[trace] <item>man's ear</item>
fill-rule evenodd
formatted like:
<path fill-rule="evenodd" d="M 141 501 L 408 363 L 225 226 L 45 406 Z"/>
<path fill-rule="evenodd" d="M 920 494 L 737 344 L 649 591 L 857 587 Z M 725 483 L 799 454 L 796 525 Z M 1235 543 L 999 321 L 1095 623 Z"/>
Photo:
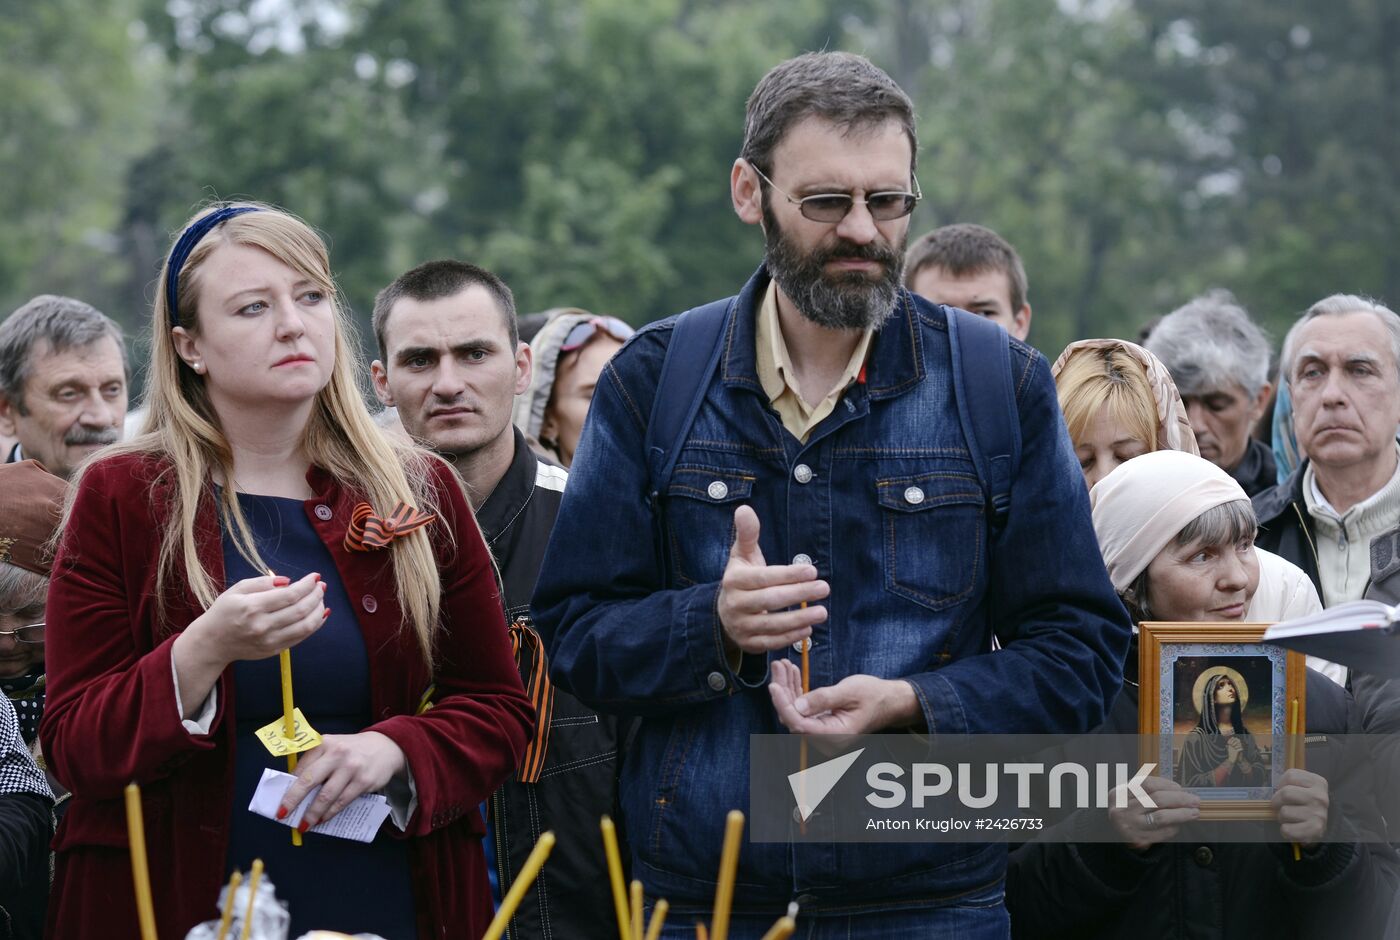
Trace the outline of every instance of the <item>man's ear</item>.
<path fill-rule="evenodd" d="M 0 434 L 9 437 L 17 437 L 18 432 L 15 417 L 18 406 L 6 396 L 0 395 Z"/>
<path fill-rule="evenodd" d="M 526 343 L 518 342 L 515 356 L 516 378 L 514 389 L 514 395 L 523 394 L 529 387 L 532 378 L 533 360 L 532 348 Z"/>
<path fill-rule="evenodd" d="M 734 210 L 741 220 L 748 224 L 761 224 L 763 217 L 761 183 L 754 168 L 743 157 L 735 160 L 731 170 L 731 197 Z"/>
<path fill-rule="evenodd" d="M 1020 311 L 1013 315 L 1013 321 L 1015 329 L 1013 333 L 1018 340 L 1025 341 L 1029 333 L 1032 316 L 1032 309 L 1030 303 L 1024 303 Z"/>
<path fill-rule="evenodd" d="M 379 401 L 388 408 L 396 406 L 387 378 L 387 372 L 381 361 L 377 359 L 372 361 L 370 368 L 372 384 L 375 394 Z"/>
<path fill-rule="evenodd" d="M 1273 382 L 1265 381 L 1260 387 L 1259 391 L 1251 405 L 1250 412 L 1250 419 L 1251 427 L 1261 419 L 1265 410 L 1270 402 L 1270 398 L 1274 390 Z"/>

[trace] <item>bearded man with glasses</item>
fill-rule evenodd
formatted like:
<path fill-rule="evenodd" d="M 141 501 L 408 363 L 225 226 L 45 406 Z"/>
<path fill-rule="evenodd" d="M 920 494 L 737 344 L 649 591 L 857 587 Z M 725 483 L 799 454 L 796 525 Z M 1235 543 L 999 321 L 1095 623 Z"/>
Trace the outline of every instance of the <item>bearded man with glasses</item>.
<path fill-rule="evenodd" d="M 559 685 L 600 710 L 643 716 L 623 764 L 621 802 L 636 877 L 672 907 L 663 937 L 687 937 L 692 917 L 709 915 L 727 810 L 749 808 L 749 735 L 927 729 L 941 734 L 1085 732 L 1099 722 L 1117 694 L 1131 627 L 1102 566 L 1079 469 L 1063 426 L 1047 364 L 1036 352 L 966 313 L 929 303 L 901 288 L 901 273 L 910 214 L 920 198 L 912 104 L 888 75 L 857 55 L 820 52 L 784 62 L 764 76 L 748 102 L 744 146 L 730 173 L 732 207 L 765 235 L 764 263 L 735 298 L 693 312 L 717 314 L 717 362 L 688 395 L 693 416 L 672 447 L 675 468 L 656 479 L 655 440 L 647 434 L 664 367 L 711 352 L 678 339 L 676 317 L 642 328 L 607 364 L 597 386 L 532 604 Z M 801 904 L 804 937 L 1007 936 L 1004 845 L 832 844 L 746 842 L 739 854 L 733 938 L 759 938 L 791 900 Z M 1008 490 L 993 500 L 962 419 L 949 326 L 954 320 L 1010 364 L 995 415 L 1020 444 Z M 798 661 L 809 667 L 810 692 L 799 683 Z M 963 359 L 962 376 L 983 367 Z"/>

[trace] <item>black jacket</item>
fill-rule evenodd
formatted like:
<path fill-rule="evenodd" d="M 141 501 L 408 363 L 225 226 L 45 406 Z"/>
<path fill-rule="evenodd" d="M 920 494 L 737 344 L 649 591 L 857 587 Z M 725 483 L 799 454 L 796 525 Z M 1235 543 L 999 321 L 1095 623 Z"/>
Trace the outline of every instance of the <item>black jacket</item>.
<path fill-rule="evenodd" d="M 1080 940 L 1234 940 L 1257 937 L 1284 940 L 1343 937 L 1383 938 L 1400 884 L 1400 862 L 1391 846 L 1374 841 L 1329 842 L 1295 862 L 1286 843 L 1228 843 L 1192 841 L 1185 826 L 1178 840 L 1138 853 L 1119 843 L 1030 842 L 1012 852 L 1006 894 L 1015 938 L 1062 938 Z M 1358 793 L 1371 793 L 1370 768 L 1360 747 L 1334 738 L 1338 733 L 1359 733 L 1360 717 L 1350 695 L 1332 681 L 1310 670 L 1307 679 L 1307 767 L 1327 777 L 1333 788 L 1329 824 L 1343 829 L 1358 822 L 1376 840 L 1383 825 L 1372 801 L 1347 802 L 1336 789 L 1338 779 L 1348 779 Z M 1138 687 L 1126 683 L 1101 733 L 1134 734 L 1138 726 Z M 1328 745 L 1311 740 L 1332 734 Z M 1082 817 L 1064 825 L 1085 824 Z"/>
<path fill-rule="evenodd" d="M 1254 496 L 1277 485 L 1277 474 L 1275 458 L 1271 447 L 1260 439 L 1251 437 L 1240 462 L 1233 470 L 1229 471 L 1231 477 L 1236 480 L 1250 497 Z"/>
<path fill-rule="evenodd" d="M 1318 591 L 1319 597 L 1323 596 L 1316 547 L 1315 527 L 1308 512 L 1303 493 L 1304 478 L 1308 463 L 1305 459 L 1284 482 L 1258 493 L 1252 499 L 1259 526 L 1256 542 L 1257 546 L 1280 556 L 1300 567 L 1309 577 Z"/>
<path fill-rule="evenodd" d="M 17 719 L 8 700 L 0 696 L 0 940 L 38 940 L 42 933 L 49 890 L 49 843 L 53 835 L 52 799 L 42 775 L 34 764 L 20 735 Z"/>
<path fill-rule="evenodd" d="M 602 814 L 615 814 L 618 737 L 615 719 L 595 713 L 555 686 L 547 741 L 537 783 L 520 782 L 519 774 L 494 794 L 489 803 L 500 892 L 506 893 L 543 830 L 552 830 L 558 840 L 549 860 L 507 928 L 511 940 L 542 938 L 616 938 L 617 930 L 598 824 Z M 517 638 L 534 631 L 528 607 L 561 498 L 567 471 L 539 459 L 516 429 L 514 458 L 508 470 L 476 515 L 500 571 L 508 623 Z M 519 643 L 518 661 L 527 688 L 534 690 L 535 664 L 528 639 Z"/>

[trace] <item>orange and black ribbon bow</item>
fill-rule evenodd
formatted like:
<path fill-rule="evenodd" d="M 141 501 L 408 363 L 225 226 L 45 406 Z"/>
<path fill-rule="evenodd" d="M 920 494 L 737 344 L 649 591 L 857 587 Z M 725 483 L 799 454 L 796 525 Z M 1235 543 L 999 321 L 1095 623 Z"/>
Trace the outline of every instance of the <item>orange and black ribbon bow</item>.
<path fill-rule="evenodd" d="M 434 521 L 437 517 L 430 513 L 422 513 L 401 501 L 387 518 L 377 517 L 368 503 L 359 503 L 353 511 L 349 528 L 346 535 L 344 545 L 347 550 L 364 552 L 385 548 L 396 538 L 406 535 Z"/>
<path fill-rule="evenodd" d="M 554 688 L 548 676 L 548 667 L 542 639 L 523 617 L 510 625 L 509 634 L 518 668 L 525 672 L 523 659 L 527 648 L 530 660 L 526 691 L 536 711 L 536 733 L 527 748 L 516 775 L 518 782 L 537 783 L 543 769 L 550 731 L 554 696 Z"/>

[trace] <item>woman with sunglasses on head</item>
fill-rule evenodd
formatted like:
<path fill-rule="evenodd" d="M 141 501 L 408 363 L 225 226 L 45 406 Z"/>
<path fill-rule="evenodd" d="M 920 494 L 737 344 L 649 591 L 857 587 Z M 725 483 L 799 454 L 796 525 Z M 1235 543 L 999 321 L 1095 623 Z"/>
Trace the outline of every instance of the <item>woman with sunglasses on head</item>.
<path fill-rule="evenodd" d="M 355 383 L 364 370 L 332 280 L 324 242 L 301 220 L 267 205 L 243 204 L 207 209 L 190 220 L 167 258 L 156 303 L 144 430 L 90 463 L 73 489 L 48 598 L 49 696 L 40 736 L 55 773 L 74 794 L 55 841 L 56 871 L 48 933 L 57 937 L 137 936 L 121 796 L 125 783 L 140 783 L 159 933 L 179 937 L 214 915 L 220 885 L 258 856 L 290 909 L 293 937 L 313 928 L 401 937 L 479 936 L 491 915 L 477 806 L 513 771 L 530 736 L 533 714 L 514 665 L 487 551 L 455 475 L 443 461 L 379 433 Z M 296 847 L 287 826 L 247 810 L 264 770 L 287 770 L 255 736 L 282 716 L 278 652 L 290 647 L 295 703 L 322 741 L 303 753 L 276 815 L 285 820 L 317 786 L 300 828 L 330 820 L 359 796 L 383 791 L 393 814 L 367 844 L 309 832 Z"/>
<path fill-rule="evenodd" d="M 530 387 L 514 401 L 514 422 L 543 456 L 568 469 L 571 464 L 598 379 L 610 358 L 634 332 L 632 327 L 615 317 L 594 315 L 578 308 L 558 308 L 530 342 L 534 358 Z"/>
<path fill-rule="evenodd" d="M 1119 938 L 1262 937 L 1281 938 L 1380 937 L 1400 883 L 1400 862 L 1391 846 L 1381 843 L 1384 824 L 1377 807 L 1370 764 L 1358 747 L 1335 743 L 1336 736 L 1361 732 L 1360 717 L 1352 698 L 1342 687 L 1310 668 L 1307 674 L 1306 734 L 1335 741 L 1331 748 L 1307 748 L 1306 767 L 1284 771 L 1272 796 L 1271 842 L 1218 842 L 1221 831 L 1195 832 L 1201 798 L 1176 780 L 1152 775 L 1141 785 L 1157 806 L 1149 808 L 1130 796 L 1125 807 L 1078 811 L 1054 827 L 1045 839 L 1014 849 L 1008 873 L 1007 898 L 1015 938 Z M 1294 566 L 1253 546 L 1257 525 L 1251 502 L 1239 484 L 1217 466 L 1193 454 L 1161 449 L 1129 460 L 1107 475 L 1090 493 L 1095 530 L 1108 574 L 1135 623 L 1147 621 L 1267 623 L 1321 609 L 1311 582 Z M 1201 699 L 1224 707 L 1230 734 L 1218 722 L 1188 739 L 1189 786 L 1273 785 L 1272 774 L 1233 765 L 1261 763 L 1258 749 L 1245 731 L 1234 681 L 1209 684 Z M 1133 735 L 1138 730 L 1139 689 L 1137 637 L 1124 662 L 1124 685 L 1098 734 Z M 1205 780 L 1207 755 L 1219 751 L 1220 776 Z M 1293 571 L 1270 585 L 1260 571 L 1281 565 Z M 1300 843 L 1297 860 L 1289 841 Z"/>

